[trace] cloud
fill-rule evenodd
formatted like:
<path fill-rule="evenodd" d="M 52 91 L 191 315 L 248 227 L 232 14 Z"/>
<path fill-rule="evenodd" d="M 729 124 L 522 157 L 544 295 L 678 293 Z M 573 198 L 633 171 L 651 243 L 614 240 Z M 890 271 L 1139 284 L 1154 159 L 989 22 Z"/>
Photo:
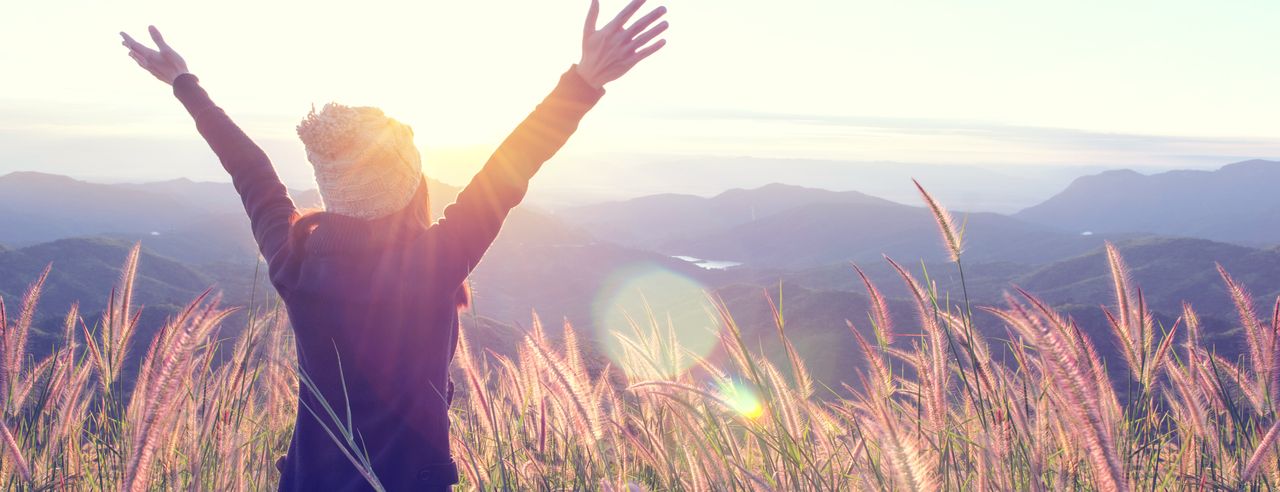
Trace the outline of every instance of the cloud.
<path fill-rule="evenodd" d="M 847 134 L 876 134 L 888 138 L 925 138 L 987 142 L 995 153 L 1002 146 L 1084 154 L 1147 155 L 1184 161 L 1213 162 L 1220 164 L 1223 159 L 1280 156 L 1280 138 L 1184 136 L 1104 132 L 1063 128 L 1004 124 L 971 120 L 861 116 L 842 116 L 790 113 L 774 113 L 730 110 L 677 111 L 664 115 L 672 119 L 698 121 L 750 121 L 812 127 L 824 127 L 845 130 Z M 1088 162 L 1092 164 L 1118 164 L 1127 159 L 1116 159 L 1109 162 Z M 1178 165 L 1174 161 L 1165 165 Z"/>

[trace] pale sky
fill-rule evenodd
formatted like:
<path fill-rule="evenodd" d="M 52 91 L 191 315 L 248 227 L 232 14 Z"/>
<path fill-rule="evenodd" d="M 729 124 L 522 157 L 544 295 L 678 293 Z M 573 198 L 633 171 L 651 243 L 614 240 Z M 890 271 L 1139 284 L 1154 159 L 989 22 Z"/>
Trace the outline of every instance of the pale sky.
<path fill-rule="evenodd" d="M 733 162 L 731 157 L 849 161 L 851 172 L 888 162 L 942 165 L 1212 167 L 1243 158 L 1280 158 L 1280 34 L 1280 3 L 1272 1 L 1149 1 L 669 0 L 669 46 L 614 85 L 545 177 L 551 187 L 610 186 L 610 162 L 643 162 L 649 158 Z M 268 149 L 289 184 L 306 187 L 311 173 L 292 129 L 309 108 L 330 101 L 377 106 L 414 127 L 429 174 L 454 183 L 463 182 L 507 133 L 553 85 L 558 75 L 577 59 L 586 0 L 396 1 L 224 1 L 215 2 L 58 0 L 6 2 L 0 25 L 0 171 L 41 170 L 103 180 L 225 179 L 170 91 L 128 59 L 116 33 L 124 29 L 143 41 L 147 24 L 157 24 L 217 101 Z M 801 180 L 795 168 L 782 166 L 758 179 L 785 182 Z M 604 0 L 604 12 L 616 11 L 624 0 Z"/>

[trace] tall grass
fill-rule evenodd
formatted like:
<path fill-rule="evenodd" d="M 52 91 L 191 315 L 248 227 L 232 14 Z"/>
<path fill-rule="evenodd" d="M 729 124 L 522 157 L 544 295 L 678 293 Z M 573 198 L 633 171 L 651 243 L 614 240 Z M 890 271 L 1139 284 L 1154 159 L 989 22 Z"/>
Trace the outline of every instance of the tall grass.
<path fill-rule="evenodd" d="M 917 315 L 893 320 L 878 287 L 857 269 L 872 302 L 865 321 L 848 320 L 848 349 L 863 361 L 858 387 L 845 387 L 841 397 L 819 397 L 804 360 L 787 339 L 786 313 L 770 300 L 782 357 L 764 357 L 721 301 L 711 298 L 719 325 L 715 362 L 674 345 L 676 327 L 653 312 L 632 320 L 631 332 L 615 334 L 624 350 L 611 367 L 591 370 L 578 332 L 568 324 L 553 338 L 537 318 L 512 354 L 476 346 L 464 331 L 457 352 L 452 443 L 465 488 L 532 490 L 1154 490 L 1269 490 L 1280 487 L 1280 415 L 1280 298 L 1270 319 L 1259 318 L 1252 295 L 1224 269 L 1221 276 L 1238 309 L 1245 356 L 1231 361 L 1202 344 L 1200 320 L 1188 304 L 1172 327 L 1157 323 L 1116 247 L 1106 246 L 1115 299 L 1104 311 L 1109 324 L 1089 333 L 1031 293 L 1012 288 L 1001 305 L 976 307 L 938 292 L 927 275 L 888 260 L 904 282 Z M 36 280 L 13 319 L 0 308 L 0 487 L 33 490 L 256 490 L 272 488 L 278 476 L 274 463 L 288 446 L 298 382 L 286 321 L 277 306 L 253 306 L 249 324 L 231 341 L 217 336 L 228 311 L 203 295 L 169 320 L 142 355 L 127 352 L 139 318 L 130 293 L 138 255 L 135 247 L 101 320 L 88 327 L 74 306 L 66 317 L 61 344 L 50 354 L 28 354 L 25 345 L 44 277 Z M 917 184 L 940 229 L 945 249 L 963 276 L 961 235 L 948 212 Z M 120 380 L 128 361 L 138 361 L 137 380 L 127 392 Z M 1103 361 L 1097 346 L 1114 343 L 1122 357 Z M 999 320 L 979 328 L 978 319 Z M 355 467 L 363 458 L 348 453 Z"/>
<path fill-rule="evenodd" d="M 277 314 L 254 318 L 235 340 L 223 340 L 217 335 L 222 321 L 230 312 L 208 295 L 200 296 L 166 322 L 143 354 L 129 351 L 140 313 L 131 302 L 139 251 L 136 246 L 129 254 L 118 286 L 112 290 L 100 321 L 89 327 L 74 305 L 66 316 L 60 344 L 40 360 L 33 360 L 20 343 L 28 337 L 44 276 L 35 282 L 22 302 L 22 312 L 14 321 L 0 314 L 2 368 L 0 402 L 5 452 L 0 460 L 0 488 L 7 490 L 256 490 L 272 488 L 277 479 L 274 464 L 289 442 L 297 388 L 285 318 Z M 132 364 L 137 366 L 132 388 L 126 391 L 121 377 Z"/>

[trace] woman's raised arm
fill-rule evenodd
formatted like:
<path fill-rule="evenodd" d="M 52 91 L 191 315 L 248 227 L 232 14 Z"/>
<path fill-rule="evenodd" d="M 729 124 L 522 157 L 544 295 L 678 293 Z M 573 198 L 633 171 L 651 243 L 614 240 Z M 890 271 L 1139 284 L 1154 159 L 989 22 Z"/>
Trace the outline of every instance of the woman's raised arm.
<path fill-rule="evenodd" d="M 198 130 L 218 157 L 229 174 L 249 216 L 254 237 L 271 270 L 282 264 L 287 254 L 288 232 L 297 210 L 265 153 L 214 103 L 200 86 L 196 77 L 188 72 L 185 61 L 168 45 L 155 27 L 150 26 L 150 34 L 159 49 L 152 49 L 136 41 L 126 33 L 121 33 L 130 56 L 143 68 L 160 80 L 172 86 L 174 93 L 194 119 Z"/>
<path fill-rule="evenodd" d="M 437 242 L 432 256 L 438 272 L 453 272 L 445 278 L 461 283 L 475 266 L 496 237 L 509 211 L 523 200 L 530 179 L 567 141 L 585 115 L 604 93 L 603 86 L 627 73 L 631 68 L 663 47 L 666 40 L 653 41 L 668 28 L 666 21 L 654 25 L 666 12 L 665 7 L 658 7 L 629 26 L 625 25 L 644 4 L 644 0 L 634 0 L 603 28 L 596 29 L 600 1 L 593 0 L 587 18 L 583 38 L 583 49 L 580 61 L 563 76 L 555 89 L 503 142 L 481 170 L 444 211 L 442 217 L 426 236 Z"/>

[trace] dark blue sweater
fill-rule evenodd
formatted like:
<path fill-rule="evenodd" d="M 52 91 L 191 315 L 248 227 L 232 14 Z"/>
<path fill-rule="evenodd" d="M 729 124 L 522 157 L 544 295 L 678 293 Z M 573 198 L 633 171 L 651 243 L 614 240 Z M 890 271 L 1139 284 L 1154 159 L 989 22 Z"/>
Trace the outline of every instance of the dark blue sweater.
<path fill-rule="evenodd" d="M 380 230 L 375 224 L 410 223 L 379 219 L 373 222 L 339 216 L 324 217 L 299 252 L 290 247 L 289 230 L 299 213 L 265 154 L 209 98 L 194 75 L 181 75 L 174 83 L 174 93 L 192 115 L 198 129 L 228 171 L 250 217 L 253 234 L 268 265 L 270 279 L 286 306 L 295 335 L 300 368 L 317 384 L 320 395 L 301 387 L 297 420 L 279 488 L 283 490 L 369 490 L 369 486 L 321 425 L 334 426 L 334 422 L 314 419 L 307 407 L 325 417 L 319 398 L 324 398 L 345 423 L 348 403 L 352 423 L 381 483 L 389 490 L 446 490 L 457 481 L 457 470 L 450 453 L 448 411 L 453 389 L 447 372 L 456 346 L 459 321 L 455 295 L 495 238 L 509 210 L 523 200 L 529 179 L 567 140 L 604 92 L 588 85 L 571 68 L 547 98 L 506 139 L 481 170 L 433 225 Z"/>

